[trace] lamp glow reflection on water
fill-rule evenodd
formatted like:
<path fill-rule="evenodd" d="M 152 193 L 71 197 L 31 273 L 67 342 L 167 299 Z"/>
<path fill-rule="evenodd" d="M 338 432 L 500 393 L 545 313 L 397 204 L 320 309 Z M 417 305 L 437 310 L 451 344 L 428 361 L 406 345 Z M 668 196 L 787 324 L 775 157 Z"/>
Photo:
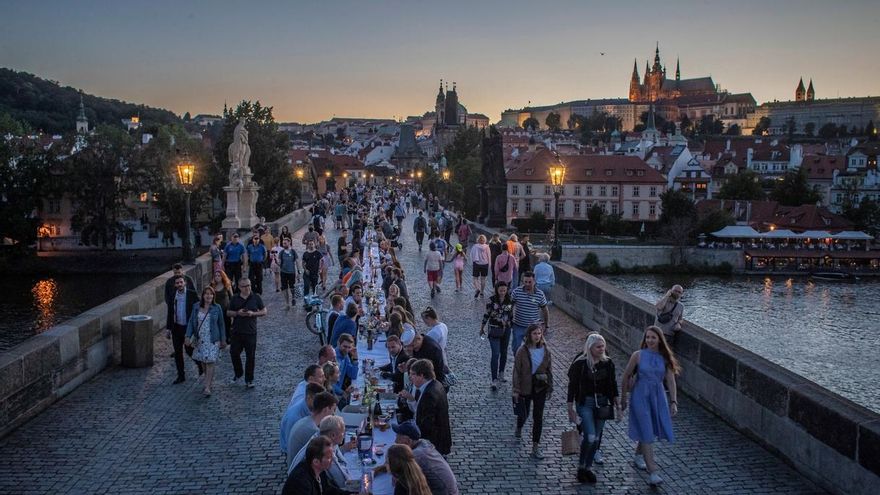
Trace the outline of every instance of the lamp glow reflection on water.
<path fill-rule="evenodd" d="M 36 327 L 42 330 L 47 329 L 53 325 L 55 320 L 56 308 L 57 284 L 53 278 L 38 280 L 31 289 L 34 299 L 34 306 L 38 313 L 36 320 Z"/>

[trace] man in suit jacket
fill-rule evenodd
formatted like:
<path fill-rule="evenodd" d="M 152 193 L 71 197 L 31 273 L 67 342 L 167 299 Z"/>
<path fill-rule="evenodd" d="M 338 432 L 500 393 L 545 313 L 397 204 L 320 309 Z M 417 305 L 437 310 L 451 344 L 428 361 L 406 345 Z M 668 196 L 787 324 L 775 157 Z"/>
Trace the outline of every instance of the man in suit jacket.
<path fill-rule="evenodd" d="M 441 382 L 441 385 L 445 380 L 445 361 L 441 347 L 434 339 L 427 335 L 421 334 L 417 334 L 410 329 L 403 331 L 400 339 L 407 353 L 412 357 L 418 359 L 428 359 L 433 365 L 435 377 L 431 377 Z"/>
<path fill-rule="evenodd" d="M 447 455 L 451 452 L 452 440 L 449 418 L 447 397 L 443 386 L 436 380 L 433 365 L 430 360 L 420 359 L 412 364 L 409 370 L 410 380 L 416 388 L 414 399 L 417 403 L 415 415 L 415 421 L 422 434 L 422 438 L 429 440 L 441 454 Z"/>
<path fill-rule="evenodd" d="M 404 364 L 409 360 L 410 356 L 403 350 L 403 346 L 398 336 L 394 335 L 390 335 L 387 339 L 386 344 L 389 353 L 390 363 L 379 367 L 382 377 L 393 381 L 393 390 L 396 394 L 404 388 L 404 374 L 400 370 L 399 365 Z"/>
<path fill-rule="evenodd" d="M 172 383 L 177 384 L 185 382 L 185 370 L 183 354 L 187 326 L 193 307 L 199 300 L 196 291 L 188 288 L 186 280 L 183 275 L 173 277 L 175 290 L 172 294 L 169 302 L 166 323 L 166 331 L 170 331 L 174 352 L 174 356 L 177 373 L 177 379 Z M 202 363 L 196 361 L 199 368 L 199 374 L 203 373 Z M 190 357 L 193 353 L 193 348 L 189 346 L 186 350 Z"/>

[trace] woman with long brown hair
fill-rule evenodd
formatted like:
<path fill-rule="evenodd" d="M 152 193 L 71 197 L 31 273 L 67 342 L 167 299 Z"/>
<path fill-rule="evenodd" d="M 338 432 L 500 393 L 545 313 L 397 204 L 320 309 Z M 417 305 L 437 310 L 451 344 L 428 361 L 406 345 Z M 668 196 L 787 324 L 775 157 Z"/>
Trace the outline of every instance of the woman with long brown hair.
<path fill-rule="evenodd" d="M 634 463 L 637 468 L 647 470 L 649 474 L 649 484 L 655 486 L 663 482 L 657 471 L 657 466 L 654 460 L 653 443 L 658 440 L 674 441 L 674 436 L 671 417 L 677 414 L 677 393 L 675 377 L 680 371 L 680 367 L 667 342 L 661 329 L 652 325 L 645 330 L 640 349 L 633 353 L 623 374 L 621 409 L 625 410 L 627 406 L 627 394 L 632 389 L 632 396 L 630 404 L 628 432 L 631 439 L 637 442 Z M 668 401 L 664 388 L 664 380 L 669 392 Z"/>
<path fill-rule="evenodd" d="M 410 447 L 402 444 L 394 444 L 388 448 L 387 455 L 388 466 L 394 483 L 394 495 L 432 495 L 426 479 L 420 467 L 416 462 L 412 451 Z"/>
<path fill-rule="evenodd" d="M 208 397 L 213 393 L 211 389 L 214 375 L 214 364 L 219 358 L 219 351 L 221 347 L 225 347 L 226 334 L 222 308 L 215 301 L 215 290 L 210 287 L 204 287 L 200 299 L 193 307 L 186 334 L 185 344 L 194 347 L 193 359 L 203 363 L 205 367 L 204 396 Z"/>
<path fill-rule="evenodd" d="M 224 325 L 227 330 L 227 339 L 228 339 L 229 329 L 231 329 L 231 318 L 226 315 L 233 293 L 232 283 L 223 270 L 219 270 L 214 272 L 213 278 L 211 284 L 215 294 L 214 302 L 220 305 L 224 316 Z"/>
<path fill-rule="evenodd" d="M 552 393 L 553 386 L 552 365 L 550 349 L 545 345 L 542 325 L 534 324 L 527 328 L 524 341 L 517 351 L 514 360 L 512 387 L 512 395 L 517 415 L 516 431 L 515 436 L 520 439 L 522 429 L 529 414 L 529 410 L 533 403 L 532 420 L 532 457 L 541 460 L 544 456 L 540 449 L 540 443 L 543 426 L 543 416 L 546 400 Z"/>

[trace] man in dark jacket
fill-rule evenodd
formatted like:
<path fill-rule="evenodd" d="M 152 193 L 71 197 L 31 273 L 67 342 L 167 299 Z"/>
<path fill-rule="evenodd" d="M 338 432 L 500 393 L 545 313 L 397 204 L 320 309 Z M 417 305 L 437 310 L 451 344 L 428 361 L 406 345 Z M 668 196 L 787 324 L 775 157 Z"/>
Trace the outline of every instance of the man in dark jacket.
<path fill-rule="evenodd" d="M 423 438 L 429 440 L 441 454 L 448 455 L 451 451 L 452 443 L 451 428 L 449 420 L 448 405 L 446 393 L 442 385 L 436 380 L 433 364 L 425 359 L 420 359 L 411 365 L 409 372 L 410 379 L 416 388 L 414 399 L 417 403 L 415 415 L 415 420 Z"/>
<path fill-rule="evenodd" d="M 172 278 L 174 290 L 169 297 L 166 293 L 167 312 L 166 331 L 171 335 L 177 374 L 177 379 L 172 383 L 177 384 L 185 382 L 185 370 L 183 354 L 187 326 L 193 307 L 198 301 L 198 295 L 194 290 L 187 287 L 188 283 L 182 274 Z M 203 364 L 197 361 L 200 376 L 203 372 Z M 190 357 L 193 353 L 193 347 L 187 347 L 186 352 Z"/>
<path fill-rule="evenodd" d="M 304 460 L 291 471 L 283 487 L 282 495 L 340 495 L 345 493 L 332 486 L 326 473 L 333 461 L 333 449 L 329 437 L 318 435 L 310 440 L 307 446 Z"/>
<path fill-rule="evenodd" d="M 412 358 L 421 359 L 426 359 L 432 363 L 436 379 L 442 383 L 445 383 L 445 370 L 443 353 L 441 348 L 437 342 L 429 336 L 422 334 L 416 334 L 411 329 L 403 332 L 401 336 L 401 341 L 406 351 Z"/>
<path fill-rule="evenodd" d="M 404 374 L 399 370 L 399 365 L 404 364 L 409 360 L 410 356 L 403 350 L 403 346 L 398 336 L 394 335 L 387 336 L 386 345 L 389 353 L 390 363 L 379 367 L 382 377 L 387 379 L 391 379 L 393 383 L 393 390 L 396 394 L 403 389 L 404 383 Z"/>

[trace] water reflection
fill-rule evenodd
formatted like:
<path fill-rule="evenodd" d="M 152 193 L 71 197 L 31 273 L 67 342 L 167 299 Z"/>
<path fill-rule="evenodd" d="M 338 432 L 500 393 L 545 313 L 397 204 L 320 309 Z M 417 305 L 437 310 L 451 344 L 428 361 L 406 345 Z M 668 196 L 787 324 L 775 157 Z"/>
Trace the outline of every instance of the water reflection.
<path fill-rule="evenodd" d="M 816 282 L 805 279 L 730 277 L 608 276 L 605 280 L 652 303 L 656 302 L 671 285 L 678 283 L 686 288 L 682 303 L 685 307 L 685 318 L 716 334 L 876 411 L 880 411 L 880 394 L 876 393 L 880 377 L 880 367 L 876 358 L 880 355 L 880 320 L 877 302 L 880 298 L 880 281 L 864 280 L 858 283 Z"/>
<path fill-rule="evenodd" d="M 35 326 L 37 331 L 41 332 L 51 327 L 55 323 L 56 309 L 57 283 L 53 278 L 39 280 L 35 283 L 31 290 L 34 300 L 34 307 L 36 311 L 35 318 Z"/>

